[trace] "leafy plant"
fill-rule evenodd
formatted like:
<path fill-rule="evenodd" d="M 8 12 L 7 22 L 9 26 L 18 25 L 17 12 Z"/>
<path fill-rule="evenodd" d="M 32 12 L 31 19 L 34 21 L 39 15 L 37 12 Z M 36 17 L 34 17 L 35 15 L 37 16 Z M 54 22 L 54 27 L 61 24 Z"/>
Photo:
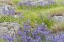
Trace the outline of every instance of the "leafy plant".
<path fill-rule="evenodd" d="M 50 29 L 51 25 L 52 27 L 55 22 L 51 19 L 51 18 L 48 13 L 48 15 L 46 14 L 40 14 L 39 16 L 41 21 L 45 23 Z"/>

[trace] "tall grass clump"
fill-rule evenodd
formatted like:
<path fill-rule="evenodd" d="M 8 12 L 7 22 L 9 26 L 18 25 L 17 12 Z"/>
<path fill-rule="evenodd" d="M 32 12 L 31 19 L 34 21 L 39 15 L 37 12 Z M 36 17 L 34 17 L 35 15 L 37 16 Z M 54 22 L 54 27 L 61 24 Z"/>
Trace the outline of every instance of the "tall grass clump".
<path fill-rule="evenodd" d="M 0 18 L 0 22 L 16 22 L 20 24 L 20 26 L 23 19 L 20 17 L 21 18 L 17 17 L 14 17 L 10 15 L 5 15 L 7 16 L 1 16 Z"/>
<path fill-rule="evenodd" d="M 39 16 L 41 21 L 45 23 L 49 28 L 55 24 L 55 20 L 54 22 L 49 15 L 50 14 L 40 14 Z"/>

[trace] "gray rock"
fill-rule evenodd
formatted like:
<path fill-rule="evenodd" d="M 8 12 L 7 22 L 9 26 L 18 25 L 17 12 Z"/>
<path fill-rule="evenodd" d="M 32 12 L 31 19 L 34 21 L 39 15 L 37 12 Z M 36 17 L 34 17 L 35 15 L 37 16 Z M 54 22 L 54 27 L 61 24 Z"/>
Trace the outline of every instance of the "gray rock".
<path fill-rule="evenodd" d="M 17 23 L 10 23 L 8 26 L 9 29 L 12 28 L 16 31 L 14 32 L 17 32 L 21 26 Z"/>
<path fill-rule="evenodd" d="M 10 31 L 9 29 L 7 33 L 11 36 L 14 34 L 15 34 L 15 32 L 13 28 L 10 29 Z"/>
<path fill-rule="evenodd" d="M 4 34 L 9 34 L 11 36 L 18 32 L 18 31 L 21 27 L 18 23 L 12 22 L 2 22 L 4 23 L 0 23 L 0 36 Z"/>
<path fill-rule="evenodd" d="M 14 26 L 15 33 L 16 32 L 20 29 L 18 28 L 22 28 L 19 26 Z"/>
<path fill-rule="evenodd" d="M 8 28 L 6 27 L 0 27 L 0 36 L 8 32 Z"/>
<path fill-rule="evenodd" d="M 57 22 L 59 23 L 60 22 L 64 22 L 64 17 L 62 16 L 53 16 L 53 18 L 52 19 Z"/>
<path fill-rule="evenodd" d="M 8 22 L 2 22 L 4 23 L 0 23 L 0 26 L 6 27 L 8 24 Z"/>

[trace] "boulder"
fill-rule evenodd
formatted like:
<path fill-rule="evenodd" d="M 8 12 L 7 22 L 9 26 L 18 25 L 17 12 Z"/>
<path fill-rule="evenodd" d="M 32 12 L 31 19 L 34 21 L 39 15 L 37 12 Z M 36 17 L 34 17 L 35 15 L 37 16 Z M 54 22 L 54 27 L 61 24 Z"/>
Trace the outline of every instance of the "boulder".
<path fill-rule="evenodd" d="M 11 37 L 13 34 L 17 34 L 18 30 L 22 27 L 17 23 L 13 22 L 2 22 L 4 23 L 0 23 L 0 36 L 7 34 L 9 34 Z"/>

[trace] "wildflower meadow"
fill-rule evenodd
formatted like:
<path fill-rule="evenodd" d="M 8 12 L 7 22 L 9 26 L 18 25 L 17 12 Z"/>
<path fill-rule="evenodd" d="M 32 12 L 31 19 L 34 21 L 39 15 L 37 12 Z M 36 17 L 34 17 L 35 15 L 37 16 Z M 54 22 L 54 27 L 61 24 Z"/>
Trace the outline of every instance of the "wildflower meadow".
<path fill-rule="evenodd" d="M 0 0 L 0 42 L 64 42 L 64 0 Z"/>

